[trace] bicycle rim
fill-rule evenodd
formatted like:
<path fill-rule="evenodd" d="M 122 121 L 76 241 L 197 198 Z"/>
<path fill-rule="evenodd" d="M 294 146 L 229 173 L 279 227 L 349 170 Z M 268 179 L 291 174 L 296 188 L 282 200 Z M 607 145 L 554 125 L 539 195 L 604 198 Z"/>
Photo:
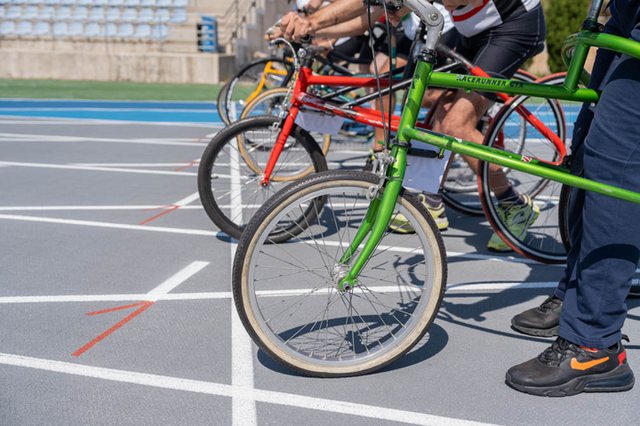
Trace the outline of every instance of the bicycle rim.
<path fill-rule="evenodd" d="M 226 111 L 230 123 L 237 121 L 241 112 L 244 108 L 246 104 L 252 100 L 265 90 L 285 86 L 290 76 L 271 73 L 266 72 L 267 64 L 280 71 L 287 70 L 288 65 L 284 60 L 277 58 L 265 58 L 255 61 L 248 65 L 235 76 L 230 82 L 224 101 L 223 107 Z M 232 117 L 229 113 L 232 102 L 237 102 L 236 117 Z"/>
<path fill-rule="evenodd" d="M 539 210 L 539 215 L 531 214 L 528 219 L 521 219 L 530 225 L 527 231 L 520 227 L 509 227 L 506 220 L 509 215 L 513 216 L 519 207 L 500 202 L 495 194 L 504 192 L 505 188 L 497 187 L 489 181 L 491 165 L 481 161 L 481 172 L 479 180 L 479 188 L 484 211 L 492 226 L 505 243 L 522 255 L 544 263 L 563 263 L 566 259 L 566 252 L 559 226 L 559 212 L 561 184 L 539 177 L 512 169 L 507 175 L 508 182 L 518 194 L 526 194 L 532 198 L 534 204 Z M 549 100 L 539 100 L 523 96 L 507 104 L 496 118 L 485 140 L 486 145 L 522 155 L 550 162 L 557 160 L 557 153 L 552 143 L 519 115 L 515 109 L 522 104 L 564 141 L 566 134 L 563 111 L 557 102 Z M 517 135 L 513 132 L 518 127 Z"/>
<path fill-rule="evenodd" d="M 339 261 L 362 220 L 369 203 L 366 195 L 376 178 L 363 172 L 332 171 L 313 175 L 284 189 L 264 206 L 249 225 L 239 245 L 234 265 L 233 290 L 237 308 L 244 325 L 259 346 L 279 362 L 304 374 L 318 376 L 344 376 L 362 374 L 378 369 L 401 356 L 422 338 L 436 315 L 445 288 L 446 266 L 443 244 L 434 222 L 419 202 L 408 197 L 399 197 L 396 212 L 404 214 L 415 227 L 417 233 L 406 235 L 386 234 L 359 277 L 359 286 L 341 294 L 336 287 L 337 277 L 347 269 Z M 300 209 L 319 198 L 325 198 L 324 208 L 316 213 L 315 220 L 304 224 L 299 235 L 285 244 L 270 244 L 269 236 L 273 229 L 300 216 Z"/>

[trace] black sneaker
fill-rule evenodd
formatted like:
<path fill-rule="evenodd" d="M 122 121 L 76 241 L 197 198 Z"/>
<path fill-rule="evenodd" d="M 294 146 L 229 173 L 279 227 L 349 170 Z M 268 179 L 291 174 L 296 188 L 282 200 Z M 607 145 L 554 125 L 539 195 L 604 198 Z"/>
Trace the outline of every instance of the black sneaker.
<path fill-rule="evenodd" d="M 511 321 L 511 325 L 512 329 L 521 333 L 534 336 L 545 337 L 552 337 L 557 335 L 559 326 L 560 314 L 562 307 L 562 300 L 557 297 L 552 295 L 545 300 L 541 305 L 523 312 L 513 317 Z"/>
<path fill-rule="evenodd" d="M 576 345 L 560 337 L 554 343 L 537 357 L 511 368 L 506 374 L 505 384 L 519 391 L 539 396 L 557 397 L 574 395 L 583 392 L 610 392 L 625 391 L 631 389 L 634 384 L 634 375 L 627 362 L 625 350 L 621 342 L 607 349 L 594 349 Z"/>

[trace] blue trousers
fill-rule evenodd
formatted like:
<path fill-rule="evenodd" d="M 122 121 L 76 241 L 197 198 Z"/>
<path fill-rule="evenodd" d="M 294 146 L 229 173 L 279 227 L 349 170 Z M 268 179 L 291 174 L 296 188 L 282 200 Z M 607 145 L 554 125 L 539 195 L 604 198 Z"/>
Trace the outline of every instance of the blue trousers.
<path fill-rule="evenodd" d="M 631 284 L 631 280 L 640 260 L 640 205 L 586 191 L 573 189 L 570 198 L 570 231 L 571 245 L 564 274 L 554 294 L 564 300 L 560 321 L 559 335 L 573 343 L 596 348 L 603 348 L 613 345 L 621 339 L 621 331 L 627 312 L 625 301 Z M 597 55 L 590 86 L 602 90 L 601 100 L 595 105 L 584 104 L 575 125 L 572 146 L 574 172 L 583 174 L 586 178 L 640 192 L 640 60 L 601 50 Z M 640 41 L 640 0 L 612 0 L 611 5 L 612 16 L 606 27 L 605 32 Z"/>

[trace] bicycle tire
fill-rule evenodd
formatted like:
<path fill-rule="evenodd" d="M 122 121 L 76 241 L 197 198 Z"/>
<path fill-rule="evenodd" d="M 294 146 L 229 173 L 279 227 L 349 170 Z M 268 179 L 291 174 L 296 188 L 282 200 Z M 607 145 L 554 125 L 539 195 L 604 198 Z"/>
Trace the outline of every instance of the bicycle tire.
<path fill-rule="evenodd" d="M 258 208 L 280 187 L 295 180 L 299 174 L 297 168 L 308 169 L 309 163 L 316 172 L 327 170 L 326 160 L 314 139 L 302 128 L 294 126 L 290 134 L 289 147 L 284 150 L 268 184 L 262 185 L 262 168 L 257 173 L 247 166 L 235 145 L 235 140 L 248 137 L 261 138 L 268 143 L 279 134 L 279 129 L 273 129 L 280 121 L 277 117 L 251 117 L 232 124 L 217 134 L 210 142 L 204 152 L 200 161 L 197 178 L 199 195 L 206 213 L 215 225 L 233 238 L 239 239 L 245 226 Z M 258 165 L 266 163 L 270 150 L 256 150 L 252 161 Z M 290 237 L 285 233 L 281 237 L 285 240 Z M 274 236 L 275 241 L 282 239 Z"/>
<path fill-rule="evenodd" d="M 507 176 L 511 185 L 520 193 L 526 194 L 531 197 L 534 203 L 540 210 L 537 216 L 527 220 L 534 220 L 530 229 L 519 235 L 520 229 L 513 231 L 506 225 L 506 215 L 501 214 L 498 200 L 495 196 L 495 189 L 489 180 L 490 168 L 489 163 L 481 161 L 478 188 L 483 209 L 488 220 L 494 230 L 509 247 L 524 256 L 543 263 L 557 264 L 566 262 L 566 251 L 559 228 L 558 217 L 559 196 L 561 191 L 561 185 L 553 181 L 513 170 Z M 527 127 L 527 142 L 519 147 L 518 151 L 512 149 L 507 128 L 511 120 L 523 121 L 516 111 L 517 107 L 533 98 L 526 96 L 517 96 L 505 105 L 496 116 L 486 135 L 484 145 L 551 162 L 557 160 L 558 154 L 552 144 L 532 127 Z M 558 101 L 545 99 L 543 103 L 535 101 L 526 107 L 541 119 L 543 109 L 548 108 L 550 116 L 545 124 L 564 141 L 566 140 L 566 126 L 563 109 Z M 565 75 L 553 76 L 538 81 L 547 84 L 562 84 Z M 502 132 L 501 138 L 497 136 Z"/>
<path fill-rule="evenodd" d="M 441 194 L 446 205 L 461 213 L 472 216 L 482 216 L 484 213 L 479 197 L 477 178 L 476 171 L 472 170 L 460 155 L 453 153 L 445 178 L 443 180 Z M 534 81 L 537 77 L 523 70 L 517 70 L 512 79 L 521 81 L 530 82 Z M 489 124 L 497 112 L 492 114 L 493 106 L 483 118 L 479 124 L 485 127 L 478 129 L 485 134 Z M 503 105 L 502 100 L 497 100 Z M 455 172 L 459 169 L 460 173 Z"/>
<path fill-rule="evenodd" d="M 230 80 L 223 85 L 218 94 L 216 101 L 216 106 L 218 114 L 221 119 L 226 125 L 230 124 L 229 118 L 227 113 L 229 113 L 225 107 L 225 101 L 229 87 Z"/>
<path fill-rule="evenodd" d="M 322 377 L 352 376 L 369 373 L 391 363 L 403 355 L 422 339 L 435 317 L 444 295 L 447 271 L 443 241 L 431 216 L 418 200 L 402 191 L 395 206 L 415 225 L 416 233 L 408 236 L 387 233 L 358 278 L 360 284 L 341 294 L 334 288 L 343 266 L 337 261 L 347 246 L 369 204 L 367 196 L 370 187 L 378 182 L 376 176 L 365 172 L 329 171 L 312 175 L 281 190 L 258 211 L 247 227 L 239 243 L 233 265 L 233 296 L 241 321 L 256 344 L 273 359 L 301 374 Z M 285 244 L 270 244 L 270 231 L 291 212 L 319 197 L 327 197 L 323 210 L 316 214 L 317 222 L 308 225 L 298 238 Z M 406 237 L 411 237 L 418 246 L 411 245 L 403 250 Z"/>
<path fill-rule="evenodd" d="M 255 60 L 246 65 L 229 81 L 228 86 L 223 102 L 218 104 L 224 111 L 224 115 L 228 120 L 225 124 L 230 124 L 239 118 L 230 116 L 231 102 L 238 101 L 240 105 L 236 112 L 238 116 L 243 108 L 247 95 L 252 95 L 255 91 L 259 89 L 255 96 L 265 90 L 277 87 L 283 87 L 287 85 L 293 73 L 293 65 L 287 61 L 278 57 L 268 57 Z M 265 76 L 265 81 L 262 87 L 258 87 L 266 66 L 270 63 L 278 63 L 282 70 L 287 70 L 286 76 L 271 76 L 271 83 L 268 76 Z"/>

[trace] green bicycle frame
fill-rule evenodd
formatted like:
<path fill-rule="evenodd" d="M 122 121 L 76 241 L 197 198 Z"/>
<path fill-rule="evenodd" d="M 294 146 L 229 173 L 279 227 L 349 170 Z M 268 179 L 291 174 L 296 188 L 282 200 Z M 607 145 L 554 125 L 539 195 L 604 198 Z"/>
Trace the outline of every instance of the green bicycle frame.
<path fill-rule="evenodd" d="M 582 78 L 585 61 L 590 47 L 597 47 L 625 54 L 640 59 L 640 43 L 622 37 L 586 30 L 567 38 L 564 53 L 566 57 L 572 56 L 564 86 L 551 86 L 505 79 L 476 77 L 467 75 L 433 72 L 433 64 L 422 60 L 418 61 L 410 89 L 403 109 L 396 142 L 392 144 L 391 152 L 394 162 L 388 167 L 382 193 L 378 193 L 369 206 L 363 223 L 340 261 L 341 265 L 351 265 L 348 271 L 338 284 L 338 289 L 343 292 L 357 285 L 357 277 L 378 245 L 390 222 L 401 189 L 406 167 L 409 142 L 421 142 L 430 144 L 442 151 L 447 150 L 579 188 L 640 204 L 640 193 L 572 175 L 566 167 L 552 165 L 529 157 L 507 152 L 434 132 L 415 129 L 415 125 L 423 97 L 428 86 L 456 89 L 468 91 L 501 92 L 511 95 L 523 95 L 542 98 L 584 102 L 598 102 L 601 93 L 596 90 L 577 87 Z M 363 248 L 354 260 L 354 255 L 364 242 Z"/>

